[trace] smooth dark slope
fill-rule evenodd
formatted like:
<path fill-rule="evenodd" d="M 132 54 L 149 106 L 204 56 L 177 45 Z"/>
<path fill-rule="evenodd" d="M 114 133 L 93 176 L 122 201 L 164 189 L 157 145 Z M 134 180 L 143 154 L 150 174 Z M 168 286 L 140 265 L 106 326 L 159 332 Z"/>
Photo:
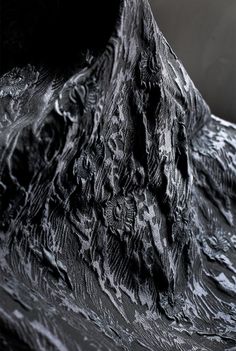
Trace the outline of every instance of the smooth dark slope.
<path fill-rule="evenodd" d="M 114 19 L 110 37 L 97 50 L 90 41 L 76 71 L 75 62 L 62 60 L 55 71 L 50 64 L 47 56 L 42 55 L 40 62 L 28 61 L 29 65 L 9 72 L 0 78 L 0 212 L 1 216 L 0 229 L 0 350 L 47 350 L 72 351 L 109 350 L 212 351 L 233 350 L 236 345 L 236 314 L 235 219 L 236 127 L 213 116 L 157 27 L 146 0 L 121 0 Z M 70 63 L 74 74 L 68 78 Z"/>

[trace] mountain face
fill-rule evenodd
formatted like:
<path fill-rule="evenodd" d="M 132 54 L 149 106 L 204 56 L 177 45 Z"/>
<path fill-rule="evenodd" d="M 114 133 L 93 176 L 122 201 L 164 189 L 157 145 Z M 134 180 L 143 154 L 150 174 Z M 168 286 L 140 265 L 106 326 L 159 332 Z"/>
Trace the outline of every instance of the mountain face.
<path fill-rule="evenodd" d="M 235 349 L 236 341 L 236 205 L 236 126 L 211 115 L 211 112 L 159 30 L 146 0 L 120 0 L 111 20 L 103 22 L 103 38 L 97 46 L 90 34 L 81 41 L 82 24 L 78 29 L 78 47 L 75 9 L 66 13 L 63 5 L 56 20 L 63 24 L 63 12 L 68 24 L 71 17 L 72 27 L 58 28 L 59 38 L 55 26 L 49 40 L 37 29 L 41 49 L 29 55 L 31 44 L 19 51 L 22 59 L 18 67 L 11 55 L 11 69 L 1 74 L 0 83 L 0 296 L 0 350 L 41 350 L 78 351 L 103 350 L 218 351 Z M 27 35 L 24 31 L 22 43 L 29 43 Z M 51 42 L 54 50 L 44 52 Z"/>

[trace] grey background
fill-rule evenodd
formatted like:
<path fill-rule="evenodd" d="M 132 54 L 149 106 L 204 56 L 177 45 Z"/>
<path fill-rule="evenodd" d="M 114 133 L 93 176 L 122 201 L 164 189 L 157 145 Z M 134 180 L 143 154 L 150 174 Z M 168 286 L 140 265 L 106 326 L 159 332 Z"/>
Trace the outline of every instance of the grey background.
<path fill-rule="evenodd" d="M 184 65 L 195 84 L 211 108 L 213 113 L 225 119 L 236 122 L 236 0 L 149 0 L 151 5 L 159 27 Z"/>

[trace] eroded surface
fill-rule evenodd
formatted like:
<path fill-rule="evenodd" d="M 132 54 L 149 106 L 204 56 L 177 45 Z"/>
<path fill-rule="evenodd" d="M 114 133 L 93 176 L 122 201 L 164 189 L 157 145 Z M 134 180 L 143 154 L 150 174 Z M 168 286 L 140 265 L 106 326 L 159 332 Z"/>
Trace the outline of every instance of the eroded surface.
<path fill-rule="evenodd" d="M 236 244 L 235 215 L 236 127 L 213 116 L 157 27 L 146 1 L 122 0 L 114 32 L 101 55 L 88 57 L 86 65 L 65 82 L 42 67 L 26 66 L 21 69 L 16 68 L 0 78 L 0 215 L 0 258 L 1 262 L 0 287 L 0 344 L 2 350 L 158 350 L 162 351 L 185 350 L 234 350 L 236 343 L 236 285 L 235 248 Z"/>

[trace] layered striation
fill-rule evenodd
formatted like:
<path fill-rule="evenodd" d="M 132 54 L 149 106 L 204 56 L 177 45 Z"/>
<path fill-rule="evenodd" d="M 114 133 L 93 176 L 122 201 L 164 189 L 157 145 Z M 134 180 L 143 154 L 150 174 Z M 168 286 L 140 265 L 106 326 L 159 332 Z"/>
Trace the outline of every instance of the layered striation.
<path fill-rule="evenodd" d="M 236 229 L 236 126 L 211 115 L 210 110 L 159 30 L 146 0 L 120 0 L 111 35 L 102 49 L 94 50 L 92 43 L 83 53 L 79 68 L 74 64 L 70 74 L 61 68 L 52 70 L 50 65 L 32 62 L 12 69 L 0 77 L 0 295 L 0 350 L 130 350 L 233 351 L 236 345 Z"/>

